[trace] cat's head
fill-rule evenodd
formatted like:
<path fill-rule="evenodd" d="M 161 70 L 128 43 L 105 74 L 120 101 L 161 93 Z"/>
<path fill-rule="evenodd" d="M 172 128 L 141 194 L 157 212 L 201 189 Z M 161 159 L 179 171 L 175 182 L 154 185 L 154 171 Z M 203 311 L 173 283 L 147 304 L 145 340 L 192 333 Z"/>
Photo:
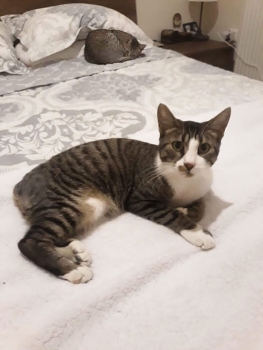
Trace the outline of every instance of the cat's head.
<path fill-rule="evenodd" d="M 216 161 L 219 153 L 221 141 L 223 135 L 231 114 L 231 110 L 229 107 L 212 119 L 206 122 L 199 123 L 191 121 L 182 121 L 174 117 L 173 115 L 166 105 L 160 104 L 157 112 L 160 136 L 159 143 L 159 151 L 160 159 L 165 166 L 175 168 L 180 172 L 186 176 L 193 176 L 203 169 L 210 168 Z"/>
<path fill-rule="evenodd" d="M 140 44 L 136 38 L 131 35 L 129 39 L 124 44 L 124 45 L 126 49 L 129 53 L 129 56 L 135 58 L 139 57 L 143 57 L 144 55 L 142 52 L 146 46 L 147 45 L 141 44 Z"/>

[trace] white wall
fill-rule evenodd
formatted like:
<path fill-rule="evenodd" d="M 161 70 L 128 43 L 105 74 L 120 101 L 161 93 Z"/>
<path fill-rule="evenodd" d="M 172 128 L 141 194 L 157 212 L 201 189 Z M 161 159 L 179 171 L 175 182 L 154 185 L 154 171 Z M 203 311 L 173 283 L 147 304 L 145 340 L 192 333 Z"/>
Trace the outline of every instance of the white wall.
<path fill-rule="evenodd" d="M 137 10 L 137 14 L 138 24 L 150 38 L 155 39 L 160 39 L 160 34 L 163 29 L 173 29 L 173 25 L 172 23 L 174 13 L 180 12 L 182 16 L 182 23 L 192 21 L 190 14 L 188 10 L 188 0 L 136 0 Z"/>
<path fill-rule="evenodd" d="M 214 26 L 209 35 L 210 35 L 211 39 L 217 40 L 221 40 L 218 35 L 218 31 L 221 32 L 228 29 L 233 28 L 238 29 L 238 34 L 240 34 L 242 23 L 243 21 L 246 2 L 248 0 L 218 0 L 218 18 Z"/>
<path fill-rule="evenodd" d="M 250 0 L 246 2 L 245 14 L 240 35 L 238 42 L 237 49 L 240 55 L 236 57 L 235 72 L 244 75 L 253 79 L 257 79 L 263 81 L 263 37 L 262 33 L 263 23 L 263 0 Z M 238 58 L 242 56 L 242 59 Z"/>
<path fill-rule="evenodd" d="M 144 30 L 147 35 L 153 39 L 160 39 L 160 34 L 163 29 L 173 29 L 172 22 L 173 16 L 176 12 L 180 12 L 182 16 L 182 24 L 193 20 L 199 22 L 199 17 L 200 3 L 190 2 L 186 0 L 136 0 L 138 23 L 140 27 Z M 242 23 L 244 12 L 245 4 L 247 0 L 218 0 L 218 2 L 204 3 L 203 22 L 202 28 L 204 33 L 209 33 L 211 38 L 215 40 L 221 40 L 216 32 L 234 28 L 240 30 Z"/>

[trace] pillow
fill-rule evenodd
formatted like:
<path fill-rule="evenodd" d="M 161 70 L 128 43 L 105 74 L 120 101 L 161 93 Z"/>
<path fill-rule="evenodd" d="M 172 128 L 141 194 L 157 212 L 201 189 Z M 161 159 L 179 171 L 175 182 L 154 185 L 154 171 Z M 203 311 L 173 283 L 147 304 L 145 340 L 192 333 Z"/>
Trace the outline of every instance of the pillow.
<path fill-rule="evenodd" d="M 137 38 L 137 39 L 141 44 L 145 44 L 146 48 L 153 47 L 153 41 L 148 37 L 146 35 L 134 22 L 119 12 L 109 8 L 97 5 L 92 5 L 92 9 L 84 14 L 81 20 L 81 27 L 87 27 L 92 30 L 97 29 L 112 29 L 121 30 L 130 34 Z"/>
<path fill-rule="evenodd" d="M 80 40 L 85 38 L 89 30 L 94 29 L 108 29 L 112 28 L 126 31 L 136 37 L 142 43 L 148 47 L 152 47 L 152 40 L 147 37 L 139 27 L 125 16 L 114 10 L 102 6 L 86 4 L 66 4 L 29 11 L 21 15 L 9 15 L 1 17 L 2 21 L 6 23 L 15 37 L 19 39 L 21 43 L 27 51 L 28 59 L 31 63 L 65 49 L 71 45 L 76 40 Z"/>
<path fill-rule="evenodd" d="M 16 56 L 15 50 L 13 46 L 13 37 L 9 29 L 4 23 L 0 22 L 0 72 L 6 72 L 12 74 L 24 74 L 28 73 L 28 70 L 26 66 L 21 62 L 19 62 Z"/>
<path fill-rule="evenodd" d="M 85 40 L 80 40 L 75 42 L 69 47 L 52 55 L 48 56 L 36 61 L 32 62 L 29 59 L 28 55 L 28 51 L 23 45 L 19 43 L 15 48 L 17 57 L 19 58 L 19 60 L 28 66 L 35 68 L 43 67 L 43 66 L 60 61 L 73 59 L 84 56 L 84 52 Z"/>
<path fill-rule="evenodd" d="M 83 13 L 79 12 L 78 7 L 74 6 L 57 6 L 46 8 L 29 11 L 20 16 L 14 17 L 10 20 L 6 15 L 1 19 L 9 25 L 15 37 L 19 39 L 24 48 L 26 48 L 29 61 L 33 62 L 36 61 L 60 51 L 70 46 L 75 40 L 80 29 L 80 23 Z"/>

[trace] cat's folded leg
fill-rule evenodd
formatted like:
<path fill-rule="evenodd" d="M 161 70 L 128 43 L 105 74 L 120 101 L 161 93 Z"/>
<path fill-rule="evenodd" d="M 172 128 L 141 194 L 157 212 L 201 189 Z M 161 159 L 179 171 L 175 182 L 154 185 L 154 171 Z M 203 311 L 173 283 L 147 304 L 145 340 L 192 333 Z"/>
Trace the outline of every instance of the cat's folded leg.
<path fill-rule="evenodd" d="M 185 207 L 176 208 L 187 216 L 192 220 L 195 222 L 199 222 L 203 217 L 204 215 L 204 211 L 205 207 L 203 199 L 202 198 L 198 200 Z"/>
<path fill-rule="evenodd" d="M 91 269 L 87 266 L 90 262 L 90 258 L 84 246 L 81 242 L 77 241 L 66 242 L 62 240 L 61 241 L 57 235 L 54 235 L 55 230 L 47 227 L 42 222 L 42 226 L 32 225 L 26 235 L 18 244 L 20 251 L 29 259 L 39 266 L 54 274 L 75 284 L 80 283 L 85 283 L 92 279 L 93 275 Z"/>
<path fill-rule="evenodd" d="M 199 247 L 204 250 L 208 250 L 214 248 L 215 244 L 214 240 L 212 236 L 208 231 L 203 229 L 202 227 L 192 220 L 189 217 L 179 210 L 165 205 L 161 203 L 153 201 L 137 201 L 139 202 L 130 203 L 128 209 L 131 212 L 137 215 L 167 227 L 179 234 L 190 243 L 194 245 Z"/>

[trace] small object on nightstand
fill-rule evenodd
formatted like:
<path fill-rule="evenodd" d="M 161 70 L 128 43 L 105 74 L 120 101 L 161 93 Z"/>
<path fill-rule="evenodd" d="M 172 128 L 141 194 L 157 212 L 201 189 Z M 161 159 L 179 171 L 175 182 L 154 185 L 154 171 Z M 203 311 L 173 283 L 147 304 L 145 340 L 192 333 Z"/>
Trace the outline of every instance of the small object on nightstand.
<path fill-rule="evenodd" d="M 198 31 L 198 27 L 196 22 L 190 22 L 188 23 L 184 23 L 183 26 L 185 32 L 194 34 Z"/>
<path fill-rule="evenodd" d="M 209 39 L 210 38 L 206 35 L 203 35 L 199 29 L 197 23 L 195 22 L 191 22 L 183 24 L 184 31 L 192 34 L 192 40 L 195 41 L 205 41 Z"/>
<path fill-rule="evenodd" d="M 182 17 L 180 13 L 176 13 L 173 18 L 173 27 L 176 28 L 180 28 L 181 26 Z"/>
<path fill-rule="evenodd" d="M 176 31 L 168 29 L 166 29 L 161 32 L 161 42 L 164 44 L 169 44 L 181 42 L 191 41 L 192 39 L 192 35 L 191 33 L 183 32 Z"/>

